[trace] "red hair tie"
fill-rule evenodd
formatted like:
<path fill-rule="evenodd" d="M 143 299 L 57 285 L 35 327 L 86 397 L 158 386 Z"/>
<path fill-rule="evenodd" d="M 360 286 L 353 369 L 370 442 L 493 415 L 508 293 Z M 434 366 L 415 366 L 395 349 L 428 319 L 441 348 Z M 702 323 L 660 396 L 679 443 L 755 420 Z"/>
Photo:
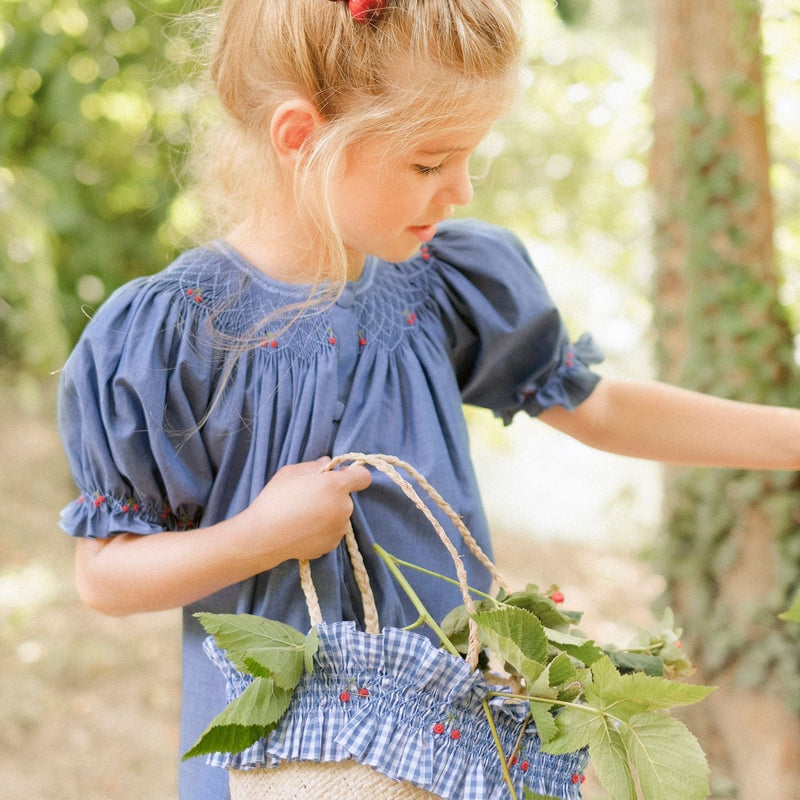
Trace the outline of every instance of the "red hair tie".
<path fill-rule="evenodd" d="M 354 21 L 364 24 L 374 21 L 386 7 L 386 0 L 344 0 Z M 337 3 L 340 0 L 332 0 Z"/>

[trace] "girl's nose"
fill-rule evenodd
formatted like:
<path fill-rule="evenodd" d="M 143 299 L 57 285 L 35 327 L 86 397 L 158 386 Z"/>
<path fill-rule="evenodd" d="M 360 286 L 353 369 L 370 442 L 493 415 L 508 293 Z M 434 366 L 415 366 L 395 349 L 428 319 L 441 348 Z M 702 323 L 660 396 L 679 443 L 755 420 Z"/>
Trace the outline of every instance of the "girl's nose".
<path fill-rule="evenodd" d="M 461 206 L 466 205 L 472 200 L 474 193 L 472 182 L 469 172 L 468 165 L 466 165 L 453 174 L 451 179 L 442 189 L 444 205 L 450 205 Z"/>

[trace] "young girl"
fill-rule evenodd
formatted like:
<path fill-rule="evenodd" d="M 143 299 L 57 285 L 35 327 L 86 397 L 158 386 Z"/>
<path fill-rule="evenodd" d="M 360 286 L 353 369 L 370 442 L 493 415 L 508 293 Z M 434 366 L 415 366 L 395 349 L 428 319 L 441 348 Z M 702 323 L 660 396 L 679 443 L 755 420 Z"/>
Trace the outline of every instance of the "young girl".
<path fill-rule="evenodd" d="M 510 233 L 473 221 L 445 221 L 472 197 L 468 160 L 514 93 L 522 30 L 520 0 L 224 0 L 210 70 L 225 116 L 218 149 L 206 165 L 221 172 L 234 222 L 224 236 L 186 254 L 161 273 L 118 289 L 92 320 L 63 371 L 59 422 L 80 495 L 62 514 L 63 529 L 77 537 L 76 574 L 81 599 L 104 613 L 119 615 L 175 607 L 184 608 L 184 674 L 181 751 L 186 750 L 225 703 L 223 682 L 200 648 L 205 635 L 191 615 L 198 611 L 253 613 L 284 621 L 304 632 L 310 624 L 299 585 L 297 559 L 310 559 L 325 620 L 361 619 L 361 604 L 340 540 L 351 517 L 372 578 L 382 625 L 405 627 L 417 616 L 371 549 L 375 541 L 397 556 L 449 574 L 448 557 L 422 517 L 391 483 L 359 466 L 323 472 L 328 457 L 351 451 L 394 454 L 418 468 L 456 508 L 485 551 L 490 539 L 469 455 L 462 403 L 489 407 L 507 423 L 521 410 L 591 445 L 627 455 L 683 464 L 785 469 L 800 468 L 800 412 L 723 401 L 654 383 L 602 380 L 588 369 L 601 358 L 588 335 L 570 344 L 564 325 L 522 246 Z M 226 796 L 226 774 L 195 759 L 182 765 L 179 795 L 186 800 L 220 800 Z M 460 603 L 457 589 L 417 575 L 413 587 L 435 617 Z M 483 567 L 466 556 L 472 586 L 487 589 L 490 582 Z"/>

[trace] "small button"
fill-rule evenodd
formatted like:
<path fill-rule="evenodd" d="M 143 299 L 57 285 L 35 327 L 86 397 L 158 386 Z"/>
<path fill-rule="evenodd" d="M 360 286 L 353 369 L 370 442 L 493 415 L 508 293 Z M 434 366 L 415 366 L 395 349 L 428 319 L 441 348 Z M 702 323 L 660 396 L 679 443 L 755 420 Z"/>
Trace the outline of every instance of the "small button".
<path fill-rule="evenodd" d="M 350 286 L 346 286 L 337 300 L 337 305 L 342 308 L 351 308 L 355 302 L 355 292 Z"/>
<path fill-rule="evenodd" d="M 344 413 L 345 408 L 345 404 L 341 401 L 337 401 L 334 407 L 333 415 L 333 419 L 336 421 L 340 421 Z"/>

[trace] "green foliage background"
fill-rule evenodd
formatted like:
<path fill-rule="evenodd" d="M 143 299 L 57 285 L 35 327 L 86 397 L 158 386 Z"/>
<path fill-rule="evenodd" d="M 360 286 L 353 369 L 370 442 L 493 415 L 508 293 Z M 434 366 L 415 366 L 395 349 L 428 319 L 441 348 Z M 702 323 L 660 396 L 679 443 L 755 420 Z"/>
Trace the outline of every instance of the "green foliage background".
<path fill-rule="evenodd" d="M 206 0 L 0 0 L 0 363 L 40 373 L 58 368 L 92 310 L 116 287 L 131 277 L 160 269 L 191 237 L 204 238 L 191 208 L 179 191 L 179 174 L 190 136 L 189 119 L 198 100 L 191 76 L 198 49 L 180 15 L 203 8 Z M 566 313 L 578 328 L 593 328 L 613 361 L 618 347 L 613 335 L 602 337 L 608 318 L 626 318 L 641 339 L 649 325 L 648 284 L 652 267 L 646 162 L 650 141 L 649 95 L 652 49 L 644 4 L 634 0 L 562 0 L 555 9 L 551 0 L 528 0 L 529 48 L 524 95 L 485 145 L 491 168 L 478 182 L 476 200 L 467 212 L 510 226 L 531 239 L 539 265 L 559 273 L 588 268 L 614 290 L 602 296 L 573 273 Z M 774 183 L 778 201 L 777 241 L 787 273 L 785 299 L 800 308 L 800 222 L 792 212 L 800 196 L 797 174 L 800 77 L 794 56 L 800 21 L 787 0 L 766 0 L 764 7 L 775 159 Z M 478 158 L 475 170 L 485 172 Z"/>
<path fill-rule="evenodd" d="M 37 371 L 56 368 L 87 320 L 84 306 L 95 307 L 115 287 L 134 276 L 156 269 L 170 257 L 182 232 L 175 173 L 190 135 L 186 117 L 195 97 L 178 67 L 190 43 L 170 34 L 170 23 L 184 5 L 178 0 L 153 0 L 145 5 L 112 0 L 79 3 L 75 0 L 0 0 L 0 254 L 0 337 L 3 360 Z"/>
<path fill-rule="evenodd" d="M 184 0 L 0 0 L 0 363 L 41 373 L 58 368 L 92 310 L 116 287 L 133 276 L 158 270 L 191 237 L 203 238 L 190 207 L 180 193 L 178 176 L 190 137 L 189 119 L 197 101 L 191 73 L 197 46 L 179 15 L 199 7 Z M 571 260 L 594 261 L 599 248 L 610 276 L 642 272 L 635 264 L 647 263 L 644 205 L 635 199 L 645 190 L 648 112 L 642 96 L 648 82 L 647 43 L 640 4 L 602 0 L 591 13 L 585 0 L 563 3 L 557 16 L 549 0 L 529 0 L 531 39 L 525 96 L 487 144 L 492 163 L 489 177 L 479 182 L 476 202 L 468 211 L 527 232 Z M 581 19 L 581 28 L 565 25 Z"/>

